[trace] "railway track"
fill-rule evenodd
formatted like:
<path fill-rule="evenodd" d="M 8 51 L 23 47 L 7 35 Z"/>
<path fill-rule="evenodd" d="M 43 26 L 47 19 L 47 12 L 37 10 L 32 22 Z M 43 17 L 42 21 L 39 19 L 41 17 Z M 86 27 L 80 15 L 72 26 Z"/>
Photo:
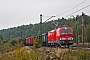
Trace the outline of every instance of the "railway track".
<path fill-rule="evenodd" d="M 45 46 L 40 48 L 47 50 L 47 49 L 50 50 L 50 49 L 53 50 L 58 50 L 56 49 L 60 50 L 63 50 L 70 49 L 74 51 L 74 50 L 81 49 L 85 49 L 89 51 L 90 51 L 90 46 L 83 46 L 85 47 L 73 45 L 68 48 L 64 46 L 58 47 L 47 47 Z M 34 47 L 32 46 L 25 46 L 29 49 L 34 49 Z"/>
<path fill-rule="evenodd" d="M 83 49 L 90 50 L 90 46 L 71 46 L 71 49 L 74 50 L 79 49 Z"/>

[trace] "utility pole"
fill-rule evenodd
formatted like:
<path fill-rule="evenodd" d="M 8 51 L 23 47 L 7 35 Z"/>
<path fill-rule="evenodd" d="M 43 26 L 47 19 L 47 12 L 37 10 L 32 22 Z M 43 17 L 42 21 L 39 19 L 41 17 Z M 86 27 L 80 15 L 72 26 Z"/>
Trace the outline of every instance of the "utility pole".
<path fill-rule="evenodd" d="M 25 33 L 25 28 L 23 24 L 23 31 L 24 29 L 23 36 L 24 34 L 23 38 L 26 38 Z"/>
<path fill-rule="evenodd" d="M 9 30 L 9 41 L 11 39 L 10 32 Z"/>
<path fill-rule="evenodd" d="M 42 47 L 42 14 L 40 14 L 40 41 Z"/>
<path fill-rule="evenodd" d="M 22 25 L 21 27 L 21 40 L 22 38 Z"/>
<path fill-rule="evenodd" d="M 76 31 L 76 44 L 78 44 L 78 25 L 77 16 L 76 18 L 72 15 L 70 16 L 74 17 L 75 21 Z"/>
<path fill-rule="evenodd" d="M 76 44 L 78 44 L 78 27 L 77 16 L 76 19 Z"/>
<path fill-rule="evenodd" d="M 84 46 L 84 13 L 82 11 L 82 46 Z"/>

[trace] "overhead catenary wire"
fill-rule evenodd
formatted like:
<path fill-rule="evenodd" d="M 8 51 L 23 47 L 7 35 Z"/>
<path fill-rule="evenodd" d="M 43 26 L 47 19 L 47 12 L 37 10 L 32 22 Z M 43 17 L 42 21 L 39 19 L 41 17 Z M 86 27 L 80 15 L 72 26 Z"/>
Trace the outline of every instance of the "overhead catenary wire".
<path fill-rule="evenodd" d="M 84 1 L 74 7 L 69 10 L 57 15 L 53 16 L 44 16 L 43 14 L 43 17 L 50 17 L 47 19 L 46 20 L 45 22 L 46 22 L 53 17 L 57 17 L 58 16 L 66 13 L 74 9 L 85 2 L 87 0 L 84 0 Z"/>
<path fill-rule="evenodd" d="M 90 7 L 90 5 L 88 5 L 84 7 L 70 14 L 65 17 L 67 17 L 71 15 L 80 11 L 88 7 Z"/>
<path fill-rule="evenodd" d="M 74 7 L 69 10 L 57 15 L 55 16 L 58 16 L 66 13 L 74 9 L 85 2 L 87 0 L 84 0 L 84 1 Z"/>

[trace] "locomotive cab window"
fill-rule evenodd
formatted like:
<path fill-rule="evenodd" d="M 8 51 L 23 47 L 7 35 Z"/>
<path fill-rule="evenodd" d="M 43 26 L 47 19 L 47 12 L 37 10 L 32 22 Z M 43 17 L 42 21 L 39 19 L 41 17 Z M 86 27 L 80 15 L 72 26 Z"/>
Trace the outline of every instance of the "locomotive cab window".
<path fill-rule="evenodd" d="M 61 30 L 61 34 L 72 34 L 72 31 L 70 30 Z"/>

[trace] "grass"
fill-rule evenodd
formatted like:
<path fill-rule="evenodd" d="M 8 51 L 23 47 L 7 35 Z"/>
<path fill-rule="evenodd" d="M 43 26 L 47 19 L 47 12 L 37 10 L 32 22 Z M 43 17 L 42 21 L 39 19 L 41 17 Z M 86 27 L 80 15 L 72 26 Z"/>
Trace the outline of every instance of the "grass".
<path fill-rule="evenodd" d="M 0 57 L 2 57 L 2 53 L 0 51 Z"/>
<path fill-rule="evenodd" d="M 78 49 L 75 51 L 74 51 L 70 49 L 63 50 L 62 52 L 58 53 L 58 57 L 56 54 L 57 52 L 54 51 L 56 50 L 50 49 L 36 48 L 37 49 L 27 50 L 23 47 L 24 48 L 19 49 L 12 53 L 8 53 L 8 54 L 1 58 L 0 59 L 1 60 L 11 60 L 9 59 L 14 60 L 52 60 L 50 59 L 55 60 L 90 60 L 90 51 L 88 51 L 85 49 Z"/>

